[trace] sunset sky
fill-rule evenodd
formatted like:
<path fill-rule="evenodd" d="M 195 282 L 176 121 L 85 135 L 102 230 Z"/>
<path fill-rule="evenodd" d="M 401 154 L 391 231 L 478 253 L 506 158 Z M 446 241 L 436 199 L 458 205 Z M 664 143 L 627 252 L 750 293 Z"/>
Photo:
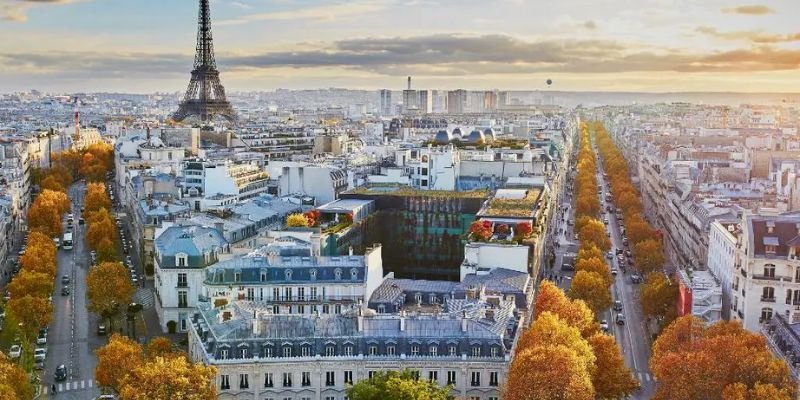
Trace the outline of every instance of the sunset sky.
<path fill-rule="evenodd" d="M 310 0 L 212 0 L 213 33 L 221 78 L 229 91 L 333 87 L 403 89 L 406 75 L 413 75 L 416 88 L 543 89 L 546 78 L 552 78 L 556 90 L 646 91 L 650 92 L 699 91 L 800 92 L 800 0 L 765 0 L 752 3 L 717 0 L 385 0 L 318 1 Z M 0 92 L 35 89 L 50 91 L 119 91 L 143 93 L 183 91 L 189 79 L 196 36 L 197 0 L 0 0 Z"/>

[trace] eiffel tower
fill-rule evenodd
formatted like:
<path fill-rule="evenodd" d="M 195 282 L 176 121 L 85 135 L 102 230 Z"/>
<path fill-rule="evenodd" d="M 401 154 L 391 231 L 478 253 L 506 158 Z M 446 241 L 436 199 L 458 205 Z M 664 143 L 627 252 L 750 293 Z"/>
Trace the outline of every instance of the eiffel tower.
<path fill-rule="evenodd" d="M 210 16 L 209 0 L 200 0 L 196 53 L 194 61 L 194 68 L 191 74 L 191 79 L 183 100 L 180 105 L 178 111 L 173 114 L 172 119 L 176 121 L 181 121 L 192 118 L 205 122 L 213 120 L 217 115 L 233 123 L 236 119 L 236 114 L 226 97 L 225 90 L 220 81 L 214 55 Z"/>

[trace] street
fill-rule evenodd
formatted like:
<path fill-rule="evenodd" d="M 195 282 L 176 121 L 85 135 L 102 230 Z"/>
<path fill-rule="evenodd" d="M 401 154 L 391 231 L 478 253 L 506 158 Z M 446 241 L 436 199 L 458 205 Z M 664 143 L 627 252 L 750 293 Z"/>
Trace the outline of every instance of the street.
<path fill-rule="evenodd" d="M 79 225 L 80 211 L 86 188 L 84 183 L 78 182 L 70 187 L 69 191 L 74 217 L 74 248 L 70 250 L 58 249 L 58 270 L 53 298 L 53 316 L 47 340 L 48 352 L 42 384 L 41 392 L 50 398 L 69 399 L 90 399 L 101 393 L 94 381 L 94 371 L 96 364 L 95 350 L 105 344 L 105 337 L 97 337 L 93 328 L 96 324 L 96 318 L 87 311 L 86 288 L 85 283 L 90 264 L 85 236 L 85 225 Z M 66 381 L 56 383 L 54 378 L 55 370 L 59 364 L 65 365 L 68 373 Z M 63 275 L 70 276 L 70 296 L 61 296 Z M 52 386 L 55 382 L 57 394 L 53 397 Z"/>
<path fill-rule="evenodd" d="M 638 285 L 631 282 L 630 276 L 633 272 L 630 268 L 626 271 L 619 265 L 616 256 L 611 260 L 606 259 L 610 268 L 617 267 L 618 273 L 611 288 L 613 300 L 621 300 L 626 323 L 618 326 L 615 322 L 616 312 L 608 310 L 597 318 L 608 321 L 611 333 L 615 336 L 621 348 L 627 365 L 641 384 L 641 389 L 632 395 L 632 399 L 649 399 L 655 391 L 655 382 L 648 366 L 651 342 L 645 326 L 645 320 L 640 310 Z M 575 220 L 573 191 L 570 186 L 573 180 L 569 179 L 567 184 L 566 197 L 561 204 L 561 217 L 557 218 L 558 229 L 554 230 L 556 237 L 555 260 L 551 275 L 547 272 L 543 273 L 543 278 L 552 278 L 565 292 L 569 292 L 569 287 L 574 271 L 565 271 L 560 268 L 565 263 L 574 265 L 576 255 L 580 243 L 575 238 L 573 229 Z M 606 228 L 610 233 L 613 253 L 615 249 L 624 249 L 622 237 L 615 214 L 606 211 L 603 206 L 603 216 L 608 218 L 609 222 Z M 608 192 L 608 187 L 601 174 L 598 174 L 598 185 L 602 190 L 603 198 Z M 575 176 L 570 171 L 566 173 Z M 611 204 L 602 201 L 601 204 Z"/>

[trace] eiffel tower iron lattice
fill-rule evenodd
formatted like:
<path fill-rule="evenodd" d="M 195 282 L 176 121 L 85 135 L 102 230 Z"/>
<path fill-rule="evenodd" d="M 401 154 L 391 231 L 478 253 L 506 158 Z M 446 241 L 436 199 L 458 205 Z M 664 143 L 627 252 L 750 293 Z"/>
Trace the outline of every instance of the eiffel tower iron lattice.
<path fill-rule="evenodd" d="M 236 114 L 226 97 L 225 90 L 220 81 L 214 54 L 211 26 L 209 0 L 199 0 L 199 6 L 198 29 L 196 51 L 191 79 L 186 92 L 178 110 L 171 117 L 176 121 L 181 121 L 192 118 L 205 122 L 213 120 L 217 116 L 222 117 L 231 122 L 236 122 Z"/>

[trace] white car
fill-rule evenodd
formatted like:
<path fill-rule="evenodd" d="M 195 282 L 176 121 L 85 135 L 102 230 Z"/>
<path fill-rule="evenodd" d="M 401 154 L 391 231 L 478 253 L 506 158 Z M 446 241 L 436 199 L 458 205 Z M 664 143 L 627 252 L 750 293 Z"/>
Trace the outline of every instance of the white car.
<path fill-rule="evenodd" d="M 34 354 L 34 360 L 37 362 L 42 362 L 45 360 L 46 356 L 46 352 L 47 352 L 45 348 L 36 348 Z"/>
<path fill-rule="evenodd" d="M 20 357 L 21 355 L 21 347 L 18 345 L 12 345 L 9 351 L 9 354 L 10 358 L 15 359 Z"/>
<path fill-rule="evenodd" d="M 603 332 L 608 332 L 609 328 L 609 325 L 607 320 L 602 320 L 600 323 L 600 327 Z"/>

